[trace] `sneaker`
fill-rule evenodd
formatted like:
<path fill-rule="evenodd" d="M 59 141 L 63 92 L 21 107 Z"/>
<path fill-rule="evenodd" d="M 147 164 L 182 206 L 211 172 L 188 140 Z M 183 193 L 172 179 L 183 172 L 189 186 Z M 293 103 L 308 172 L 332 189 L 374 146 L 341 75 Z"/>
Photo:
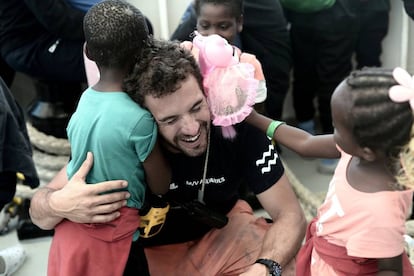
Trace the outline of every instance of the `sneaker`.
<path fill-rule="evenodd" d="M 298 128 L 299 128 L 313 135 L 315 135 L 315 124 L 313 119 L 307 121 L 301 122 L 297 124 Z"/>
<path fill-rule="evenodd" d="M 333 174 L 336 168 L 338 161 L 338 159 L 321 159 L 318 165 L 317 170 L 319 173 L 324 174 Z"/>
<path fill-rule="evenodd" d="M 0 276 L 6 276 L 11 275 L 19 269 L 24 262 L 26 258 L 26 252 L 24 248 L 20 245 L 16 245 L 5 249 L 0 251 L 0 258 L 4 259 L 5 267 L 5 271 L 1 273 L 0 272 Z"/>

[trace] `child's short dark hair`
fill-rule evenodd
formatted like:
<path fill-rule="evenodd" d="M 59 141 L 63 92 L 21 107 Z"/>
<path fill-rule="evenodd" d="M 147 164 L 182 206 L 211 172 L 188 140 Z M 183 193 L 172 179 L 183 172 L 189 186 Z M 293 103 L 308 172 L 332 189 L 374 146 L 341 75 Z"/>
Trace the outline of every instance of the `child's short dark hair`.
<path fill-rule="evenodd" d="M 397 84 L 392 75 L 392 71 L 384 68 L 363 68 L 362 70 L 354 71 L 346 80 L 346 84 L 349 86 L 353 104 L 352 108 L 349 112 L 350 120 L 352 124 L 354 137 L 360 146 L 382 151 L 389 157 L 393 158 L 398 156 L 401 150 L 411 139 L 411 131 L 413 123 L 413 114 L 408 102 L 397 103 L 392 101 L 389 96 L 389 91 L 390 87 Z"/>
<path fill-rule="evenodd" d="M 92 6 L 84 17 L 84 30 L 88 57 L 94 61 L 100 66 L 109 66 L 117 68 L 124 68 L 127 64 L 132 64 L 141 53 L 142 49 L 148 44 L 149 35 L 144 15 L 134 6 L 123 0 L 105 0 Z"/>
<path fill-rule="evenodd" d="M 202 76 L 197 62 L 191 52 L 184 48 L 176 41 L 154 40 L 151 46 L 144 50 L 141 57 L 135 66 L 132 72 L 125 80 L 123 90 L 127 92 L 133 100 L 144 106 L 145 106 L 144 99 L 146 95 L 150 95 L 156 98 L 160 98 L 173 93 L 180 88 L 181 84 L 190 76 L 195 77 L 201 90 L 203 90 L 202 81 Z"/>
<path fill-rule="evenodd" d="M 236 18 L 239 18 L 242 14 L 243 16 L 243 0 L 195 0 L 194 6 L 195 10 L 197 16 L 199 16 L 202 5 L 207 4 L 220 5 L 224 5 L 229 7 L 232 15 Z"/>

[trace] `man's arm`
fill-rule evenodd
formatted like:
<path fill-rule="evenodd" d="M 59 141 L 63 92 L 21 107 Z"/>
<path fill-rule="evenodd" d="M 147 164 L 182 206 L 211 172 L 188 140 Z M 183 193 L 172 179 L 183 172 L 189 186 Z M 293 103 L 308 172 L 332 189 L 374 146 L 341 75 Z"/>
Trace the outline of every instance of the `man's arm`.
<path fill-rule="evenodd" d="M 293 264 L 292 262 L 298 251 L 304 238 L 306 230 L 306 220 L 303 211 L 295 194 L 285 174 L 278 180 L 278 182 L 267 190 L 257 196 L 261 204 L 271 217 L 273 221 L 273 224 L 264 237 L 262 248 L 259 258 L 271 259 L 279 263 L 283 269 L 283 275 L 295 275 L 294 270 L 287 269 L 288 263 L 290 268 Z M 243 276 L 252 275 L 268 275 L 267 268 L 261 264 L 253 264 L 250 268 Z"/>
<path fill-rule="evenodd" d="M 48 185 L 39 189 L 32 198 L 29 212 L 33 223 L 43 229 L 53 229 L 62 219 L 66 219 L 80 223 L 101 223 L 111 221 L 119 216 L 118 209 L 125 205 L 130 193 L 124 191 L 114 193 L 102 194 L 107 191 L 127 187 L 127 182 L 120 180 L 109 181 L 87 186 L 85 182 L 86 176 L 93 164 L 93 157 L 91 153 L 88 153 L 87 158 L 72 179 L 68 182 L 66 171 L 66 166 L 58 173 Z"/>
<path fill-rule="evenodd" d="M 152 193 L 159 195 L 163 195 L 168 192 L 171 181 L 171 170 L 169 165 L 167 161 L 164 157 L 158 142 L 157 141 L 152 151 L 147 158 L 143 163 L 145 171 L 146 178 L 146 182 Z"/>

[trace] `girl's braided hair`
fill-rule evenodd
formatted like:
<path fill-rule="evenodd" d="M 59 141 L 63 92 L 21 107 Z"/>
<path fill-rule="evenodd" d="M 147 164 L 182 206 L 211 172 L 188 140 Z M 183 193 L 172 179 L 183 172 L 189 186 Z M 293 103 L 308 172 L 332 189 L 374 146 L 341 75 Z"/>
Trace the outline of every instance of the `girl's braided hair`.
<path fill-rule="evenodd" d="M 406 166 L 410 164 L 414 167 L 413 156 L 414 145 L 411 150 L 408 146 L 412 138 L 413 118 L 412 110 L 408 102 L 402 102 L 398 103 L 391 100 L 388 92 L 391 87 L 397 84 L 392 75 L 392 71 L 384 68 L 363 68 L 362 70 L 354 71 L 346 80 L 346 84 L 349 86 L 353 104 L 349 113 L 349 118 L 352 125 L 352 132 L 358 144 L 362 147 L 367 147 L 373 150 L 384 152 L 389 159 L 389 165 L 392 170 L 397 176 L 399 183 L 407 187 L 414 185 L 414 184 L 408 185 L 407 181 L 402 181 L 402 175 L 406 175 L 407 171 L 402 174 L 401 158 L 404 158 Z"/>

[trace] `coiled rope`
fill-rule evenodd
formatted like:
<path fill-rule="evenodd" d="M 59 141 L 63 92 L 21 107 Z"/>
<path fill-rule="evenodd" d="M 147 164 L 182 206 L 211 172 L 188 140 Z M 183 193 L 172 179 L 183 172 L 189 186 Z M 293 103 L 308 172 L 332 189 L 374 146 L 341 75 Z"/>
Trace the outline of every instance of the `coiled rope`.
<path fill-rule="evenodd" d="M 39 131 L 29 123 L 26 123 L 28 133 L 33 149 L 33 158 L 40 182 L 40 188 L 50 182 L 55 175 L 66 165 L 69 159 L 70 151 L 70 146 L 68 140 L 51 136 Z M 26 185 L 17 184 L 16 196 L 20 196 L 24 198 L 31 198 L 33 194 L 37 189 L 32 189 Z"/>

